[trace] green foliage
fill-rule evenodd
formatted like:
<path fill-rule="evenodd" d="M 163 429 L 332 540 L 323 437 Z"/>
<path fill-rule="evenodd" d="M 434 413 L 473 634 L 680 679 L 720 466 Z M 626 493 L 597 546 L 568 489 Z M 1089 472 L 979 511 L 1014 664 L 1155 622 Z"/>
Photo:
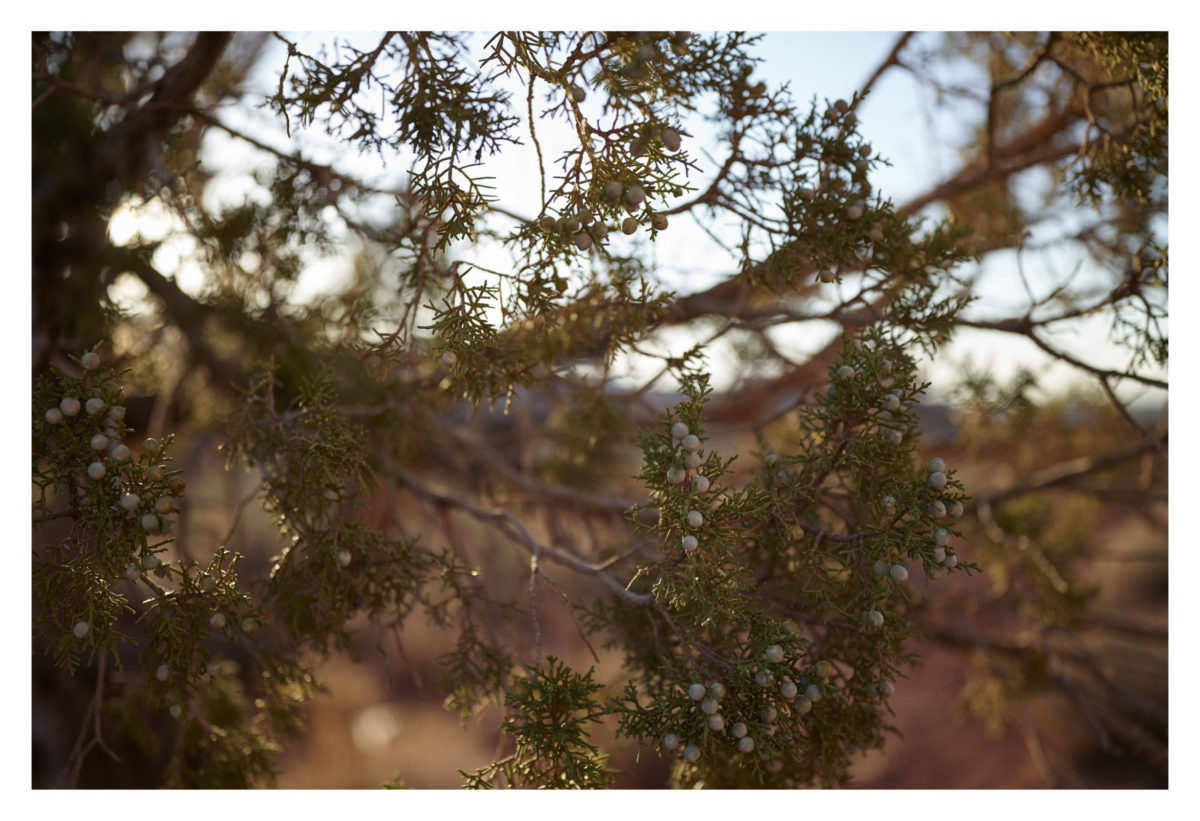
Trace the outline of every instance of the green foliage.
<path fill-rule="evenodd" d="M 281 555 L 275 556 L 264 598 L 294 641 L 327 650 L 330 642 L 341 652 L 356 653 L 347 615 L 361 610 L 375 624 L 387 618 L 399 625 L 419 603 L 435 610 L 439 586 L 461 595 L 455 576 L 468 574 L 449 554 L 374 531 L 358 521 L 376 477 L 368 462 L 363 432 L 339 413 L 329 376 L 315 376 L 300 386 L 294 408 L 276 409 L 275 375 L 268 369 L 247 395 L 241 418 L 233 421 L 229 460 L 244 460 L 263 474 L 264 509 L 288 538 Z"/>
<path fill-rule="evenodd" d="M 1082 198 L 1098 204 L 1104 196 L 1143 202 L 1159 195 L 1153 191 L 1158 181 L 1167 177 L 1168 71 L 1167 32 L 1081 32 L 1067 36 L 1071 45 L 1084 51 L 1094 63 L 1099 75 L 1087 93 L 1091 135 L 1094 141 L 1089 147 L 1086 161 L 1070 176 L 1070 183 Z M 1127 107 L 1137 115 L 1130 133 L 1115 134 L 1108 123 L 1119 118 L 1107 108 Z"/>
<path fill-rule="evenodd" d="M 180 730 L 179 746 L 187 753 L 175 758 L 169 766 L 165 786 L 180 788 L 206 788 L 243 789 L 273 782 L 277 769 L 277 757 L 286 742 L 294 740 L 303 726 L 303 705 L 319 690 L 309 673 L 291 665 L 273 663 L 261 672 L 265 685 L 251 696 L 247 691 L 239 664 L 231 659 L 209 664 L 196 678 L 203 686 L 192 707 L 193 711 Z"/>
<path fill-rule="evenodd" d="M 653 608 L 616 604 L 593 613 L 593 623 L 617 629 L 631 679 L 616 707 L 622 734 L 661 749 L 668 734 L 698 748 L 698 758 L 679 762 L 675 775 L 678 786 L 793 786 L 806 783 L 843 784 L 852 754 L 884 743 L 886 696 L 913 658 L 902 646 L 911 629 L 905 613 L 912 593 L 890 573 L 913 563 L 932 581 L 945 573 L 933 532 L 940 527 L 961 536 L 945 519 L 945 507 L 968 499 L 953 472 L 942 490 L 929 486 L 929 472 L 913 466 L 916 420 L 911 408 L 926 386 L 915 382 L 913 360 L 888 331 L 874 331 L 831 366 L 831 389 L 817 406 L 803 408 L 779 451 L 763 455 L 750 481 L 738 488 L 724 487 L 732 461 L 704 449 L 696 465 L 688 468 L 689 443 L 673 429 L 680 422 L 703 443 L 707 376 L 693 371 L 681 374 L 687 401 L 673 408 L 657 429 L 642 434 L 644 469 L 639 477 L 649 488 L 658 523 L 646 526 L 636 507 L 629 515 L 635 527 L 650 531 L 663 544 L 661 560 L 641 565 L 629 589 L 653 594 Z M 710 727 L 710 713 L 686 692 L 696 682 L 719 702 L 720 728 Z M 754 745 L 745 751 L 727 728 L 742 723 Z M 895 412 L 880 406 L 891 390 L 900 399 Z M 976 565 L 962 562 L 950 571 L 972 572 Z M 882 625 L 871 624 L 870 612 L 882 613 Z M 701 514 L 699 526 L 687 521 L 693 511 Z"/>
<path fill-rule="evenodd" d="M 447 670 L 439 685 L 447 694 L 444 703 L 446 709 L 457 714 L 461 725 L 465 726 L 468 720 L 480 709 L 487 706 L 490 701 L 502 702 L 509 672 L 513 666 L 512 658 L 506 651 L 482 641 L 475 626 L 468 620 L 460 631 L 455 648 L 439 659 Z"/>
<path fill-rule="evenodd" d="M 513 735 L 517 747 L 513 754 L 474 773 L 463 772 L 467 788 L 492 788 L 498 779 L 506 787 L 570 788 L 574 789 L 603 788 L 611 785 L 613 774 L 606 769 L 603 754 L 590 740 L 589 724 L 597 723 L 606 712 L 594 696 L 603 686 L 593 680 L 593 670 L 581 676 L 553 656 L 548 656 L 542 666 L 529 671 L 528 676 L 515 678 L 505 700 L 507 715 L 501 729 Z"/>
<path fill-rule="evenodd" d="M 291 39 L 268 107 L 291 128 L 321 128 L 345 147 L 410 164 L 401 190 L 378 189 L 300 154 L 249 142 L 272 159 L 253 173 L 254 195 L 228 206 L 208 203 L 200 147 L 205 128 L 245 140 L 212 109 L 249 69 L 230 57 L 166 103 L 137 101 L 175 83 L 150 78 L 191 58 L 166 59 L 167 39 L 111 34 L 34 35 L 36 315 L 50 347 L 101 337 L 122 351 L 101 369 L 89 354 L 38 369 L 32 399 L 36 645 L 68 676 L 95 675 L 94 725 L 78 744 L 79 763 L 101 739 L 99 717 L 158 762 L 167 786 L 241 788 L 273 783 L 279 753 L 301 734 L 307 701 L 322 689 L 302 660 L 357 652 L 361 629 L 402 631 L 420 617 L 448 637 L 440 655 L 442 704 L 464 724 L 496 705 L 502 714 L 499 760 L 462 776 L 469 788 L 607 788 L 618 778 L 600 739 L 609 732 L 673 761 L 669 784 L 685 788 L 848 786 L 853 759 L 895 733 L 889 700 L 917 660 L 908 641 L 924 631 L 961 644 L 968 639 L 924 620 L 944 578 L 986 571 L 996 605 L 1052 634 L 1081 626 L 1097 591 L 1076 564 L 1092 554 L 1091 533 L 1078 524 L 1104 511 L 1094 500 L 1015 491 L 971 499 L 955 465 L 932 467 L 921 454 L 919 353 L 932 357 L 966 323 L 973 285 L 964 265 L 995 248 L 1021 248 L 1035 213 L 1015 196 L 1011 178 L 1056 138 L 1003 155 L 1042 116 L 1026 76 L 1079 95 L 1087 144 L 1068 161 L 1051 151 L 1038 161 L 1109 222 L 1079 235 L 1121 282 L 1094 303 L 1064 288 L 997 329 L 1033 336 L 1048 305 L 1065 311 L 1045 324 L 1106 312 L 1134 367 L 1166 361 L 1167 248 L 1152 229 L 1166 199 L 1166 37 L 1158 34 L 950 35 L 946 52 L 986 63 L 991 101 L 968 149 L 970 174 L 945 190 L 950 219 L 895 205 L 871 185 L 884 159 L 858 131 L 863 96 L 805 104 L 755 78 L 754 38 L 738 32 L 499 32 L 485 41 L 439 32 L 389 32 L 365 50 L 344 42 L 310 55 Z M 197 560 L 175 538 L 186 486 L 172 461 L 173 436 L 128 448 L 122 384 L 156 394 L 178 364 L 181 384 L 219 425 L 229 469 L 247 469 L 279 544 L 264 573 L 223 544 Z M 997 458 L 1022 470 L 1121 444 L 1111 410 L 1036 402 L 1030 373 L 1006 385 L 969 369 L 956 396 L 965 460 Z M 735 437 L 713 412 L 712 344 L 660 355 L 649 350 L 677 327 L 693 332 L 711 319 L 763 373 L 804 391 Z M 999 734 L 1028 695 L 1045 691 L 1062 675 L 1050 645 L 981 651 L 961 708 Z M 732 218 L 731 276 L 711 291 L 677 297 L 662 286 L 652 244 L 685 215 L 711 230 Z M 180 220 L 208 277 L 203 292 L 187 293 L 153 267 L 164 242 L 111 246 L 103 228 L 115 210 L 150 204 Z M 535 587 L 544 580 L 564 602 L 584 647 L 617 650 L 622 667 L 582 673 L 543 649 Z M 539 165 L 537 213 L 511 213 L 483 160 L 527 142 Z M 840 332 L 809 374 L 777 349 L 771 332 L 808 319 L 838 323 Z M 658 358 L 679 389 L 678 403 L 653 409 L 644 392 L 614 389 L 615 366 L 632 357 Z M 299 281 L 310 265 L 349 250 L 354 259 L 343 291 L 301 304 Z M 98 158 L 128 123 L 139 124 L 137 151 L 91 189 L 79 158 Z M 116 312 L 107 295 L 115 276 L 136 277 L 163 303 L 150 318 Z M 702 170 L 692 131 L 701 116 L 715 122 L 728 157 Z M 491 412 L 500 400 L 536 430 L 536 443 L 492 447 L 510 422 Z M 574 138 L 558 157 L 544 157 L 538 130 L 564 122 Z M 529 608 L 515 598 L 509 549 L 528 553 Z M 149 62 L 112 57 L 140 45 L 157 55 Z M 1127 478 L 1127 466 L 1107 466 L 1092 478 Z M 503 263 L 471 252 L 476 245 L 508 254 Z M 477 528 L 464 538 L 453 515 Z M 548 569 L 576 574 L 561 585 Z M 524 85 L 520 102 L 502 84 Z"/>
<path fill-rule="evenodd" d="M 34 506 L 35 525 L 48 528 L 70 521 L 63 539 L 34 552 L 33 587 L 38 609 L 34 624 L 55 664 L 74 674 L 82 659 L 99 665 L 102 691 L 106 657 L 121 669 L 124 647 L 136 648 L 142 683 L 127 683 L 122 700 L 111 706 L 120 727 L 144 727 L 150 713 L 166 710 L 175 722 L 178 740 L 167 766 L 167 783 L 179 786 L 242 787 L 271 782 L 281 741 L 295 736 L 301 725 L 300 705 L 317 688 L 309 673 L 278 646 L 265 651 L 253 636 L 266 618 L 249 594 L 240 589 L 236 566 L 239 556 L 219 546 L 205 566 L 170 557 L 172 518 L 187 485 L 170 466 L 172 437 L 145 440 L 136 459 L 121 440 L 128 431 L 119 372 L 86 366 L 79 377 L 59 370 L 54 379 L 39 379 L 34 395 L 34 483 L 40 494 Z M 245 662 L 213 656 L 216 645 L 239 654 Z M 140 586 L 152 594 L 136 608 L 130 602 Z M 245 676 L 240 664 L 252 662 L 261 675 Z M 130 612 L 138 615 L 132 624 L 122 620 Z"/>
<path fill-rule="evenodd" d="M 294 43 L 285 40 L 289 53 L 280 75 L 278 90 L 269 103 L 289 122 L 293 115 L 301 127 L 320 122 L 330 134 L 382 156 L 385 148 L 411 150 L 419 160 L 413 170 L 411 190 L 430 213 L 446 215 L 437 248 L 441 249 L 452 240 L 473 235 L 473 222 L 488 203 L 482 177 L 471 173 L 485 152 L 492 155 L 505 144 L 517 142 L 511 133 L 519 120 L 507 110 L 508 94 L 494 90 L 493 77 L 464 66 L 464 37 L 433 32 L 391 32 L 370 52 L 349 48 L 329 65 L 321 58 L 303 53 Z M 386 111 L 379 111 L 374 103 L 377 93 L 385 100 Z M 465 153 L 473 155 L 474 164 L 463 165 L 458 157 Z M 399 76 L 392 75 L 384 67 L 401 67 Z"/>

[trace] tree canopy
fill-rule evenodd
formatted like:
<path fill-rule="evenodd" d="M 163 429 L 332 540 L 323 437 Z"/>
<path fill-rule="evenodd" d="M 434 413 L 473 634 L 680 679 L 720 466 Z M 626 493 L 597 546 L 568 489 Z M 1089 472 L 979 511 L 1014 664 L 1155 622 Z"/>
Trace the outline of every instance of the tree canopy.
<path fill-rule="evenodd" d="M 416 32 L 312 41 L 291 33 L 33 33 L 33 633 L 54 693 L 35 713 L 69 703 L 82 731 L 58 765 L 66 783 L 104 784 L 116 744 L 153 784 L 250 787 L 272 783 L 278 749 L 301 735 L 306 701 L 321 690 L 313 660 L 343 654 L 430 629 L 445 643 L 438 687 L 465 725 L 493 704 L 504 740 L 493 764 L 461 774 L 466 787 L 604 787 L 628 783 L 601 735 L 670 764 L 669 784 L 682 787 L 847 785 L 854 757 L 883 745 L 894 725 L 889 701 L 915 663 L 914 640 L 937 641 L 971 659 L 961 707 L 994 729 L 1016 723 L 1040 751 L 1022 705 L 1053 692 L 1083 717 L 1104 755 L 1128 755 L 1166 772 L 1165 622 L 1113 614 L 1095 574 L 1116 523 L 1141 517 L 1165 548 L 1167 418 L 1144 410 L 1165 403 L 1167 384 L 1167 38 L 1165 33 L 903 33 L 852 97 L 832 100 L 761 80 L 758 37 L 738 32 Z M 861 134 L 877 86 L 894 73 L 910 74 L 962 120 L 955 168 L 903 203 L 872 183 L 886 158 Z M 1032 367 L 1006 380 L 967 368 L 958 383 L 931 386 L 926 369 L 960 333 L 1020 339 L 1083 378 L 1075 386 L 1045 385 Z M 681 288 L 656 249 L 686 230 L 708 249 L 716 284 Z M 1063 333 L 1103 321 L 1125 364 L 1071 348 Z M 494 163 L 525 155 L 536 198 L 496 185 Z M 1000 306 L 978 298 L 988 277 L 1013 297 Z M 1118 669 L 1125 641 L 1147 650 L 1140 663 Z M 321 157 L 300 137 L 317 134 L 341 153 Z M 248 90 L 264 66 L 275 80 L 266 96 Z M 230 472 L 218 478 L 202 468 L 218 449 Z M 219 487 L 213 516 L 196 487 Z M 1073 780 L 1040 756 L 1050 782 Z M 270 532 L 242 524 L 261 509 Z M 341 277 L 311 285 L 323 265 Z M 67 680 L 87 683 L 72 703 Z"/>

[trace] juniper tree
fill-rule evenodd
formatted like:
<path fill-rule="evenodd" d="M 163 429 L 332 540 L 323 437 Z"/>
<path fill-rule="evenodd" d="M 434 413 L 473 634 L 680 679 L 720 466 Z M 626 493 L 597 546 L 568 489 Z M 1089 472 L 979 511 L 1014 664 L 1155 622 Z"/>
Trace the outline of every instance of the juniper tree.
<path fill-rule="evenodd" d="M 646 756 L 668 757 L 674 786 L 846 785 L 855 756 L 884 744 L 893 720 L 889 702 L 916 660 L 908 640 L 917 633 L 976 650 L 978 676 L 963 703 L 999 725 L 1048 680 L 1073 696 L 1104 744 L 1165 761 L 1165 708 L 1108 672 L 1086 633 L 1099 622 L 1074 564 L 1093 539 L 1082 520 L 1065 525 L 1046 509 L 1055 488 L 1084 516 L 1093 497 L 1144 506 L 1164 494 L 1161 463 L 1149 462 L 1140 485 L 1128 460 L 1166 453 L 1166 425 L 1148 431 L 1116 393 L 1123 381 L 1166 390 L 1150 368 L 1165 365 L 1166 36 L 1089 34 L 947 36 L 941 56 L 966 55 L 987 69 L 986 103 L 960 169 L 914 200 L 897 205 L 871 183 L 883 158 L 860 134 L 859 114 L 885 72 L 934 70 L 908 34 L 851 99 L 801 98 L 756 78 L 756 38 L 741 33 L 609 32 L 393 33 L 312 53 L 296 37 L 58 33 L 33 35 L 34 376 L 33 419 L 35 647 L 91 690 L 65 780 L 76 784 L 121 735 L 137 742 L 165 785 L 244 786 L 271 784 L 277 751 L 301 732 L 304 703 L 321 688 L 310 667 L 313 657 L 358 653 L 357 632 L 437 628 L 454 638 L 441 660 L 445 706 L 467 722 L 487 704 L 498 704 L 507 745 L 494 764 L 462 775 L 466 787 L 607 787 L 618 775 L 593 731 L 604 724 Z M 1105 400 L 1085 412 L 1127 427 L 1095 426 L 1028 457 L 1014 483 L 970 487 L 956 463 L 924 451 L 918 410 L 932 388 L 921 370 L 962 327 L 1021 336 L 1097 381 Z M 1087 251 L 1101 280 L 1063 284 L 1011 317 L 970 310 L 981 261 L 1007 250 L 1029 255 L 1025 233 L 1067 202 L 1088 220 L 1054 244 Z M 1063 429 L 1063 407 L 1031 399 L 1032 376 L 1006 386 L 975 373 L 958 386 L 967 460 L 1008 461 L 1030 431 Z M 132 434 L 169 422 L 255 479 L 223 539 L 202 544 L 186 530 L 189 493 L 170 433 L 138 443 Z M 394 189 L 240 127 L 223 110 L 233 100 L 261 106 L 288 136 L 320 131 L 352 150 L 409 166 Z M 671 292 L 650 250 L 685 219 L 695 220 L 727 254 L 725 278 L 706 290 Z M 113 241 L 113 214 L 156 206 L 171 215 L 205 281 L 187 290 L 162 267 L 163 242 Z M 1102 314 L 1131 354 L 1127 368 L 1094 364 L 1055 346 L 1050 329 Z M 231 204 L 207 195 L 220 173 L 203 149 L 218 137 L 251 147 L 260 158 L 251 195 Z M 537 211 L 523 211 L 491 183 L 489 160 L 529 151 L 540 173 Z M 238 516 L 259 506 L 277 530 L 276 556 L 256 568 L 239 547 Z M 315 300 L 296 296 L 307 266 L 350 255 L 350 284 Z M 268 43 L 281 46 L 277 86 L 265 100 L 240 90 Z M 827 346 L 800 360 L 777 332 L 808 325 L 835 326 Z M 735 352 L 745 376 L 732 391 L 713 387 L 718 350 Z M 954 581 L 982 571 L 998 581 L 982 612 Z M 615 378 L 632 355 L 657 360 L 655 373 L 631 389 Z M 1019 175 L 1036 168 L 1052 175 L 1042 203 L 1022 200 Z M 574 655 L 594 657 L 587 669 L 567 663 L 549 619 L 570 623 Z M 718 125 L 723 156 L 707 158 L 694 135 L 704 117 Z M 538 137 L 559 123 L 574 141 L 552 157 Z M 151 309 L 122 311 L 119 293 L 138 282 Z M 677 392 L 664 408 L 648 400 L 657 384 Z M 695 341 L 682 349 L 662 343 L 679 328 Z M 1035 641 L 1009 640 L 1034 625 Z"/>

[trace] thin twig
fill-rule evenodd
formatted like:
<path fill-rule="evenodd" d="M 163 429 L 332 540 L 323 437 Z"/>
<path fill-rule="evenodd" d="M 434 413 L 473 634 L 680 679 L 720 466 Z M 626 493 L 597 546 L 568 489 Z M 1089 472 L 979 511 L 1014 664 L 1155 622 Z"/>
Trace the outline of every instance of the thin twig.
<path fill-rule="evenodd" d="M 553 579 L 540 568 L 538 568 L 538 572 L 558 593 L 572 618 L 581 639 L 592 655 L 598 665 L 600 662 L 600 658 L 588 639 L 585 631 L 576 614 L 574 607 L 569 599 Z"/>
<path fill-rule="evenodd" d="M 540 546 L 535 543 L 532 548 L 530 559 L 529 594 L 530 604 L 530 613 L 535 643 L 535 667 L 540 667 L 541 657 L 541 629 L 537 614 L 536 593 L 536 580 L 539 572 L 538 561 Z"/>
<path fill-rule="evenodd" d="M 916 32 L 907 31 L 902 33 L 887 56 L 862 86 L 860 96 L 865 97 L 885 71 L 893 67 L 901 65 L 899 55 Z"/>
<path fill-rule="evenodd" d="M 1052 789 L 1060 789 L 1064 786 L 1061 780 L 1050 764 L 1039 735 L 1034 726 L 1027 716 L 1023 716 L 1021 724 L 1026 746 L 1035 765 Z"/>
<path fill-rule="evenodd" d="M 1167 441 L 1168 435 L 1164 432 L 1127 446 L 1096 457 L 1081 457 L 1050 466 L 1033 473 L 1028 480 L 978 496 L 964 504 L 965 510 L 975 510 L 986 504 L 991 506 L 1000 501 L 1034 492 L 1057 485 L 1063 485 L 1097 471 L 1111 467 Z"/>
<path fill-rule="evenodd" d="M 264 486 L 264 482 L 260 481 L 256 487 L 239 502 L 236 508 L 233 520 L 229 529 L 220 543 L 220 545 L 228 545 L 240 522 L 241 517 L 244 510 L 258 495 Z"/>
<path fill-rule="evenodd" d="M 531 553 L 536 552 L 585 575 L 594 576 L 607 586 L 615 595 L 629 603 L 641 606 L 649 605 L 654 599 L 651 594 L 637 594 L 625 589 L 617 580 L 599 567 L 537 542 L 520 521 L 506 511 L 485 509 L 463 498 L 431 489 L 406 470 L 397 466 L 389 466 L 388 471 L 419 496 L 466 511 L 478 519 L 496 524 L 512 540 L 521 545 Z"/>
<path fill-rule="evenodd" d="M 113 759 L 120 762 L 121 758 L 103 741 L 101 730 L 101 719 L 104 684 L 107 671 L 107 653 L 102 653 L 98 659 L 95 690 L 86 708 L 75 743 L 64 767 L 63 780 L 70 774 L 69 784 L 73 788 L 77 786 L 84 762 L 92 748 L 98 746 Z"/>

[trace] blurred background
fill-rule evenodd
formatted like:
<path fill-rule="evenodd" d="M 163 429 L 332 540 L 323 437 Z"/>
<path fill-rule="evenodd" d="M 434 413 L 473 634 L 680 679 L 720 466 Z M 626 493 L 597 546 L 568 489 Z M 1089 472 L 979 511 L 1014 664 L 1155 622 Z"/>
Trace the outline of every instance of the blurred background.
<path fill-rule="evenodd" d="M 935 218 L 951 214 L 975 227 L 979 254 L 961 272 L 974 301 L 946 345 L 921 361 L 931 388 L 922 406 L 921 456 L 944 458 L 975 498 L 961 524 L 968 537 L 962 550 L 986 572 L 944 580 L 913 606 L 919 662 L 890 701 L 900 738 L 854 764 L 854 783 L 862 788 L 1161 788 L 1167 786 L 1166 148 L 1141 202 L 1108 188 L 1099 205 L 1078 202 L 1063 168 L 1092 123 L 1114 133 L 1138 105 L 1106 96 L 1104 72 L 1068 50 L 1054 51 L 1049 36 L 878 32 L 769 32 L 757 45 L 756 79 L 789 86 L 798 106 L 870 92 L 856 108 L 864 138 L 889 162 L 871 180 L 899 208 Z M 223 429 L 256 362 L 277 355 L 287 377 L 305 372 L 304 341 L 335 330 L 394 283 L 394 260 L 372 243 L 395 229 L 410 156 L 354 153 L 316 128 L 286 127 L 261 101 L 278 85 L 287 46 L 267 33 L 240 33 L 218 46 L 193 84 L 194 105 L 166 124 L 139 120 L 152 85 L 202 49 L 192 33 L 34 34 L 34 177 L 33 372 L 62 366 L 111 328 L 105 360 L 125 367 L 130 442 L 171 432 L 189 490 L 176 526 L 175 556 L 205 557 L 220 543 L 245 556 L 242 573 L 266 578 L 282 538 L 257 501 L 262 476 L 227 462 Z M 498 707 L 486 706 L 463 727 L 437 687 L 454 634 L 412 618 L 399 630 L 357 625 L 357 656 L 308 657 L 327 692 L 307 703 L 305 734 L 280 756 L 280 788 L 454 788 L 501 750 Z M 409 467 L 430 488 L 495 504 L 520 503 L 521 476 L 555 486 L 571 483 L 571 428 L 607 412 L 605 425 L 628 432 L 680 399 L 670 377 L 654 381 L 661 360 L 631 353 L 612 366 L 609 401 L 590 405 L 560 392 L 520 394 L 512 413 L 447 407 Z M 724 454 L 753 453 L 782 430 L 748 396 L 787 401 L 813 394 L 855 295 L 806 293 L 807 309 L 830 319 L 768 328 L 757 342 L 730 335 L 713 342 L 712 446 Z M 490 598 L 520 600 L 527 590 L 527 560 L 497 533 L 387 478 L 372 494 L 365 521 L 384 530 L 393 523 L 454 548 L 480 571 Z M 32 679 L 33 784 L 55 786 L 87 707 L 94 670 L 68 680 L 34 643 Z M 737 238 L 728 214 L 691 222 L 679 215 L 651 251 L 657 280 L 683 298 L 715 293 L 733 272 L 723 241 Z M 621 656 L 585 644 L 557 592 L 544 584 L 537 593 L 544 650 L 618 688 Z M 552 512 L 535 507 L 527 523 L 540 538 L 568 529 L 600 551 L 628 540 L 622 512 L 565 503 Z M 82 771 L 81 787 L 144 787 L 161 782 L 156 747 L 129 745 L 120 764 L 96 754 Z M 532 216 L 539 210 L 536 162 L 526 150 L 497 157 L 489 169 L 510 213 Z M 612 736 L 600 738 L 625 788 L 662 787 L 671 763 Z M 1013 147 L 1005 174 L 981 175 L 981 136 L 992 116 L 1010 148 L 1056 116 L 1063 120 L 1042 142 Z M 721 162 L 720 126 L 697 120 L 692 134 L 700 188 Z M 699 319 L 663 328 L 652 343 L 659 358 L 679 354 L 711 330 Z M 304 50 L 370 47 L 379 34 L 286 33 Z M 500 244 L 486 234 L 469 248 L 454 247 L 436 262 L 499 266 Z M 628 438 L 601 455 L 608 476 L 635 475 L 641 454 Z M 1164 341 L 1161 359 L 1130 351 L 1147 336 L 1130 329 L 1149 317 Z M 573 137 L 565 123 L 546 121 L 541 146 L 552 157 Z M 569 600 L 586 600 L 596 589 L 564 572 L 555 581 Z M 605 498 L 641 502 L 637 483 L 619 481 L 602 489 Z M 111 177 L 85 190 L 87 165 L 110 161 Z M 1032 335 L 1004 323 L 1061 315 Z M 169 744 L 172 726 L 156 718 L 150 734 Z M 34 550 L 63 533 L 51 526 L 34 535 Z M 110 138 L 139 127 L 147 130 L 120 144 Z M 532 638 L 519 628 L 513 639 L 528 651 Z M 1014 76 L 1020 89 L 996 102 Z"/>

